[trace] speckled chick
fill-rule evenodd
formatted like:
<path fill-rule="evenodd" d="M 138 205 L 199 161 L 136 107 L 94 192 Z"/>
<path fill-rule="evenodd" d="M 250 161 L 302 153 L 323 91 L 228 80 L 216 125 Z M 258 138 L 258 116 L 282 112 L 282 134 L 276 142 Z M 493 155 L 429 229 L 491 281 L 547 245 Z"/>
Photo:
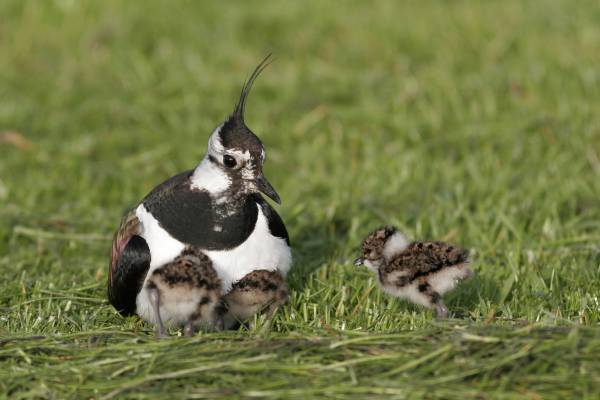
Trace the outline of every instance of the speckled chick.
<path fill-rule="evenodd" d="M 239 281 L 233 284 L 232 289 L 228 294 L 223 297 L 223 301 L 224 325 L 226 329 L 234 329 L 256 313 L 263 312 L 270 318 L 278 307 L 288 302 L 289 291 L 286 283 L 282 275 L 279 271 L 271 271 L 258 269 L 246 275 Z"/>
<path fill-rule="evenodd" d="M 395 228 L 386 226 L 379 228 L 367 236 L 362 245 L 362 255 L 355 261 L 355 265 L 363 265 L 377 274 L 380 287 L 387 293 L 394 296 L 408 299 L 414 303 L 436 310 L 438 317 L 443 318 L 447 317 L 449 311 L 444 304 L 441 295 L 455 288 L 459 282 L 472 276 L 473 272 L 468 266 L 469 262 L 468 251 L 459 247 L 447 243 L 436 241 L 411 241 Z"/>
<path fill-rule="evenodd" d="M 184 326 L 184 333 L 188 336 L 193 336 L 197 328 L 210 330 L 215 329 L 219 330 L 223 329 L 223 322 L 219 307 L 221 303 L 221 281 L 217 274 L 209 257 L 201 251 L 193 247 L 187 247 L 172 261 L 154 270 L 146 283 L 153 312 L 157 317 L 155 321 L 157 337 L 168 337 L 165 326 Z M 170 319 L 163 321 L 160 315 L 168 315 Z"/>

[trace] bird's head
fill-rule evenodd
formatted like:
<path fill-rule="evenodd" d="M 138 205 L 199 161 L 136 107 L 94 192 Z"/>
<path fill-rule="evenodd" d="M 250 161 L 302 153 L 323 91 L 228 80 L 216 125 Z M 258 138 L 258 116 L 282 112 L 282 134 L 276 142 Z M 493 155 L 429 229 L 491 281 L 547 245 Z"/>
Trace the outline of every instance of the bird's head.
<path fill-rule="evenodd" d="M 276 202 L 281 203 L 279 195 L 265 177 L 263 173 L 263 165 L 266 155 L 264 147 L 261 141 L 246 125 L 244 119 L 245 102 L 255 80 L 268 65 L 270 56 L 267 56 L 255 69 L 249 79 L 243 86 L 239 100 L 232 114 L 210 135 L 206 156 L 194 173 L 193 180 L 193 185 L 200 189 L 204 189 L 213 194 L 222 193 L 229 190 L 241 194 L 262 192 Z"/>
<path fill-rule="evenodd" d="M 407 248 L 409 244 L 408 239 L 394 227 L 389 226 L 385 226 L 379 228 L 372 232 L 366 237 L 361 246 L 361 256 L 355 260 L 355 265 L 359 266 L 363 265 L 376 272 L 384 262 L 389 260 Z"/>

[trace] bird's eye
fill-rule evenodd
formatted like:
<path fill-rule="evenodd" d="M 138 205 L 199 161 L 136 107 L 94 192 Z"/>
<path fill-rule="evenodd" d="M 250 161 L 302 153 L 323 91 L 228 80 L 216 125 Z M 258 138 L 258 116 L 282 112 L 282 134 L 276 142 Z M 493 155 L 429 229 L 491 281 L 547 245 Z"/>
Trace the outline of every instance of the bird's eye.
<path fill-rule="evenodd" d="M 233 168 L 235 167 L 237 163 L 235 158 L 229 155 L 224 155 L 223 158 L 223 164 L 228 168 Z"/>

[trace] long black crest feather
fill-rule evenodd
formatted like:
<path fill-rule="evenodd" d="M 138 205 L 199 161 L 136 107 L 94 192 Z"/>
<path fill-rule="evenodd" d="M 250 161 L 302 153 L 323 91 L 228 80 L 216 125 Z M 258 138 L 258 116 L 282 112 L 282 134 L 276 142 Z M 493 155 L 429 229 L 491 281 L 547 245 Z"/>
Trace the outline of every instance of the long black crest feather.
<path fill-rule="evenodd" d="M 243 122 L 244 120 L 245 101 L 252 87 L 255 80 L 267 66 L 271 64 L 272 60 L 270 52 L 257 66 L 254 70 L 250 77 L 245 83 L 242 89 L 239 100 L 237 104 L 234 112 L 234 116 Z"/>

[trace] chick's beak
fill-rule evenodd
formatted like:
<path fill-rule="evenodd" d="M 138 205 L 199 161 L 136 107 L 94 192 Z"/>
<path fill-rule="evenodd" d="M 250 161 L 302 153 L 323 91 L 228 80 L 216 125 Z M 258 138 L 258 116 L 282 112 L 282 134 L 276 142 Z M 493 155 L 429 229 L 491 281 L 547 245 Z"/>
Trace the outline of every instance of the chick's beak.
<path fill-rule="evenodd" d="M 364 262 L 364 259 L 361 257 L 359 257 L 355 259 L 354 264 L 354 265 L 358 267 L 358 266 L 362 266 Z"/>
<path fill-rule="evenodd" d="M 271 184 L 267 180 L 262 173 L 255 179 L 255 183 L 258 189 L 259 190 L 270 198 L 278 204 L 281 204 L 281 200 L 279 196 Z"/>

